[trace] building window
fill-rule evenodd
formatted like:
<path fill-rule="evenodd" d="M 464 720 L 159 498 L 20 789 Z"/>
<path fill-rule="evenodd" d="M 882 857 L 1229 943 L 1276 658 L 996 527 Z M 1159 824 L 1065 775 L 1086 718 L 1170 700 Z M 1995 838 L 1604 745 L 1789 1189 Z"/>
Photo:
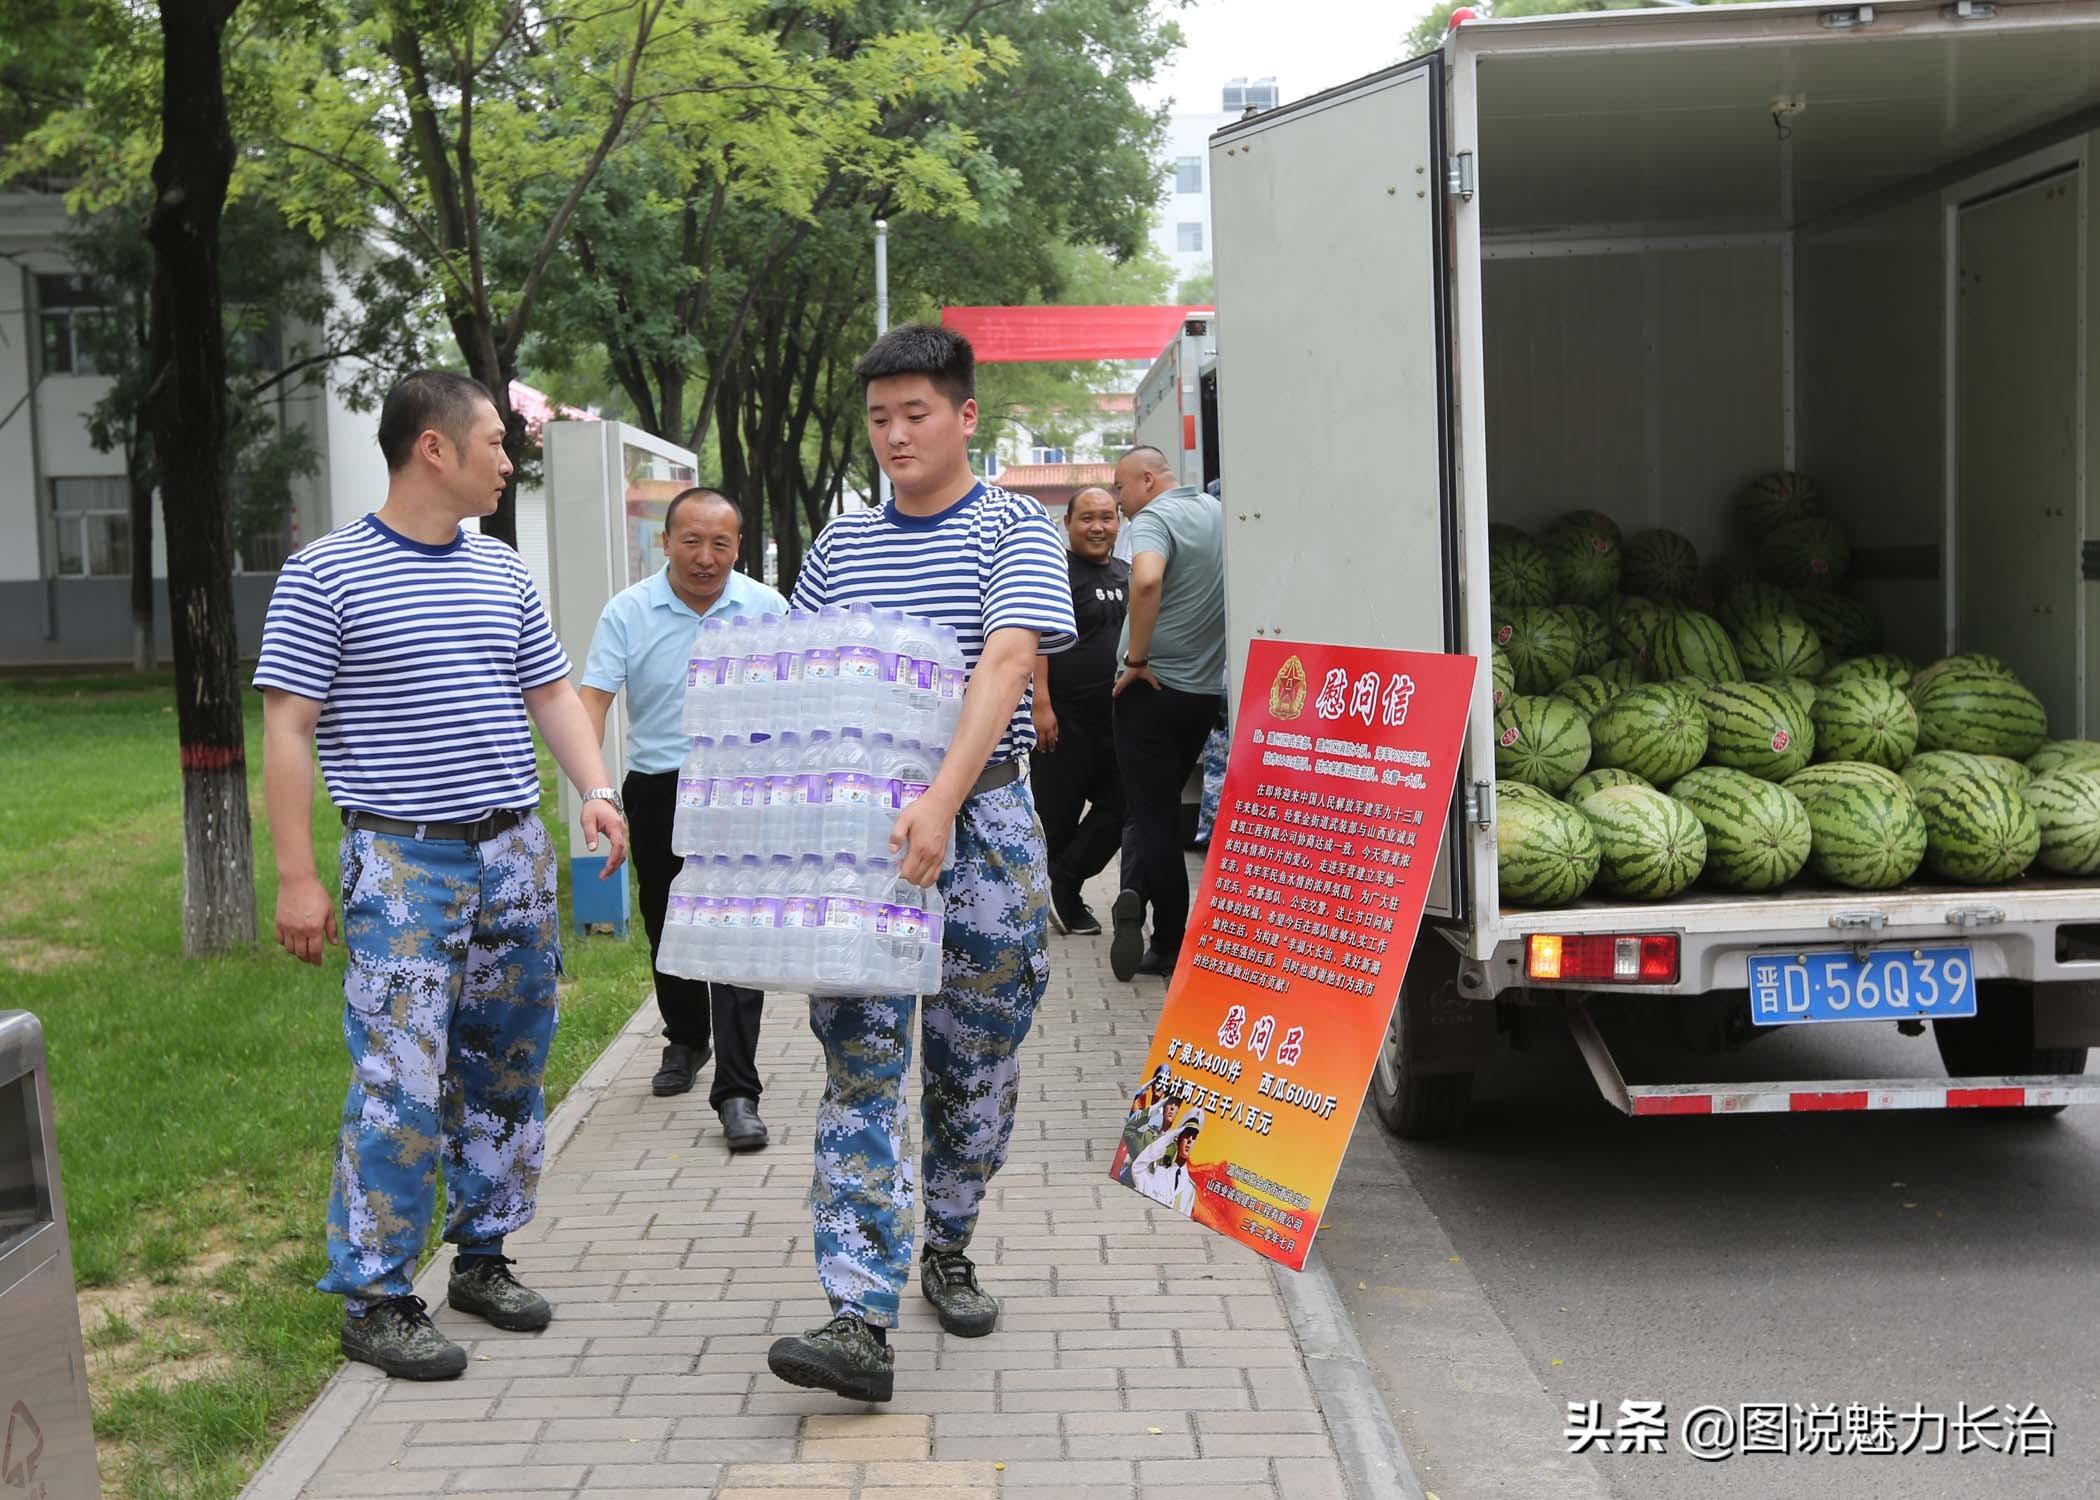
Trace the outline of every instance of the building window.
<path fill-rule="evenodd" d="M 1279 87 L 1274 78 L 1252 80 L 1242 79 L 1227 80 L 1223 90 L 1223 109 L 1230 114 L 1276 109 L 1279 102 Z"/>
<path fill-rule="evenodd" d="M 988 479 L 996 477 L 1000 469 L 999 456 L 996 449 L 971 450 L 969 455 L 972 471 L 980 477 Z"/>
<path fill-rule="evenodd" d="M 1182 252 L 1201 252 L 1204 248 L 1204 235 L 1202 222 L 1179 222 L 1177 226 L 1177 249 Z"/>
<path fill-rule="evenodd" d="M 1061 464 L 1068 462 L 1068 450 L 1062 447 L 1037 446 L 1032 449 L 1031 462 L 1038 465 Z"/>
<path fill-rule="evenodd" d="M 131 543 L 128 482 L 121 476 L 106 477 L 54 478 L 50 481 L 55 534 L 54 571 L 60 577 L 129 577 L 131 562 Z"/>
<path fill-rule="evenodd" d="M 1175 162 L 1175 191 L 1181 194 L 1200 194 L 1203 190 L 1203 165 L 1201 157 L 1181 157 Z"/>
<path fill-rule="evenodd" d="M 91 349 L 84 347 L 81 335 L 84 324 L 98 314 L 101 308 L 100 296 L 89 278 L 73 275 L 40 275 L 35 278 L 42 356 L 43 374 L 98 374 Z"/>

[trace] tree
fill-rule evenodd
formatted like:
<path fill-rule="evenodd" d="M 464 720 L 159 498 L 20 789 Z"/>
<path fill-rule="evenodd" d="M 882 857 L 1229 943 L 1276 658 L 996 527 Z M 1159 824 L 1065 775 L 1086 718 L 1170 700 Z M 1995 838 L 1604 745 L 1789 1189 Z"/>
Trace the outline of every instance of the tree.
<path fill-rule="evenodd" d="M 1212 265 L 1207 262 L 1200 269 L 1181 281 L 1175 291 L 1175 301 L 1182 306 L 1208 306 L 1214 304 L 1215 296 L 1214 273 Z"/>
<path fill-rule="evenodd" d="M 1415 24 L 1406 39 L 1407 57 L 1418 56 L 1439 48 L 1448 29 L 1451 14 L 1458 8 L 1470 8 L 1484 17 L 1495 19 L 1649 7 L 1651 0 L 1438 0 L 1437 4 Z M 1752 0 L 1681 0 L 1686 4 L 1752 3 Z"/>
<path fill-rule="evenodd" d="M 242 710 L 231 583 L 233 552 L 225 468 L 225 358 L 219 266 L 219 228 L 234 160 L 221 54 L 224 29 L 240 0 L 165 0 L 159 13 L 163 42 L 161 144 L 153 169 L 154 198 L 146 226 L 155 259 L 150 310 L 150 425 L 168 523 L 171 624 L 179 691 L 176 705 L 184 794 L 184 949 L 193 956 L 254 943 L 256 918 Z"/>

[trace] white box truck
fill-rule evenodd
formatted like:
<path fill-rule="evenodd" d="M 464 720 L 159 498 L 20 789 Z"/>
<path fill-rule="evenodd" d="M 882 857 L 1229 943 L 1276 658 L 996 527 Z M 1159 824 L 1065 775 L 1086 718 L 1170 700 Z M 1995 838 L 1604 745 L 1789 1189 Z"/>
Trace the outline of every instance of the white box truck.
<path fill-rule="evenodd" d="M 2037 875 L 1978 889 L 1922 879 L 1878 893 L 1797 883 L 1774 895 L 1736 896 L 1699 885 L 1665 903 L 1587 899 L 1552 910 L 1505 907 L 1498 895 L 1488 569 L 1490 521 L 1536 530 L 1577 506 L 1685 534 L 1706 557 L 1729 549 L 1732 503 L 1750 478 L 1775 469 L 1814 474 L 1856 548 L 1851 588 L 1880 611 L 1893 650 L 1925 662 L 1957 649 L 1996 652 L 2040 695 L 2056 737 L 2100 729 L 2100 389 L 2092 381 L 2100 226 L 2088 210 L 2100 112 L 2100 2 L 1893 0 L 1893 4 L 1718 6 L 1463 24 L 1435 54 L 1222 129 L 1211 140 L 1229 623 L 1235 673 L 1251 639 L 1284 638 L 1470 652 L 1482 659 L 1457 804 L 1373 1095 L 1389 1127 L 1413 1136 L 1455 1129 L 1478 1067 L 1535 1006 L 1563 1014 L 1607 1099 L 1630 1115 L 1829 1109 L 2005 1107 L 2050 1111 L 2100 1096 L 2082 1076 L 2100 1019 L 2100 882 Z M 1978 986 L 1975 1018 L 1932 1022 L 1940 1056 L 1928 1077 L 1683 1085 L 1627 1083 L 1595 1022 L 1642 1017 L 1703 1048 L 1757 1037 L 1745 991 L 1752 955 L 1920 951 L 1964 947 Z M 1553 981 L 1547 955 L 1583 954 L 1595 977 Z"/>
<path fill-rule="evenodd" d="M 1135 398 L 1135 443 L 1157 448 L 1167 456 L 1182 482 L 1202 489 L 1219 476 L 1215 318 L 1210 313 L 1188 317 L 1141 379 Z"/>

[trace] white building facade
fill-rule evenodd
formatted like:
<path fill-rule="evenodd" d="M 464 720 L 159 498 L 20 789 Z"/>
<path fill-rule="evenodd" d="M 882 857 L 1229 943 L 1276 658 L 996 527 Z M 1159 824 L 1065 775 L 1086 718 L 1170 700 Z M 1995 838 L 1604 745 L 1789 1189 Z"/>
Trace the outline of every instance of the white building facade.
<path fill-rule="evenodd" d="M 1169 116 L 1164 150 L 1166 173 L 1163 192 L 1151 232 L 1154 248 L 1174 269 L 1177 285 L 1208 270 L 1213 256 L 1208 155 L 1208 139 L 1216 130 L 1243 117 L 1248 110 L 1273 110 L 1279 102 L 1278 85 L 1274 78 L 1230 80 L 1222 87 L 1218 111 L 1179 113 Z"/>

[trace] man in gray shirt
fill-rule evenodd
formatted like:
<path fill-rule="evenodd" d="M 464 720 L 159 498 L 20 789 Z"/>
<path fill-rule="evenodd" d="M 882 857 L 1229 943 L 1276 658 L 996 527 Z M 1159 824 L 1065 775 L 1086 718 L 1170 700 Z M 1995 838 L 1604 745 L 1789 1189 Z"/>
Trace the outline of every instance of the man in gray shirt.
<path fill-rule="evenodd" d="M 1126 981 L 1139 974 L 1171 976 L 1183 938 L 1190 896 L 1180 830 L 1181 792 L 1222 709 L 1226 668 L 1222 506 L 1198 489 L 1181 485 L 1161 450 L 1142 445 L 1127 452 L 1116 467 L 1115 488 L 1132 544 L 1131 590 L 1115 696 L 1115 740 L 1127 805 L 1121 855 L 1121 891 L 1112 907 L 1111 972 Z M 1150 945 L 1144 939 L 1146 908 L 1153 919 Z"/>

